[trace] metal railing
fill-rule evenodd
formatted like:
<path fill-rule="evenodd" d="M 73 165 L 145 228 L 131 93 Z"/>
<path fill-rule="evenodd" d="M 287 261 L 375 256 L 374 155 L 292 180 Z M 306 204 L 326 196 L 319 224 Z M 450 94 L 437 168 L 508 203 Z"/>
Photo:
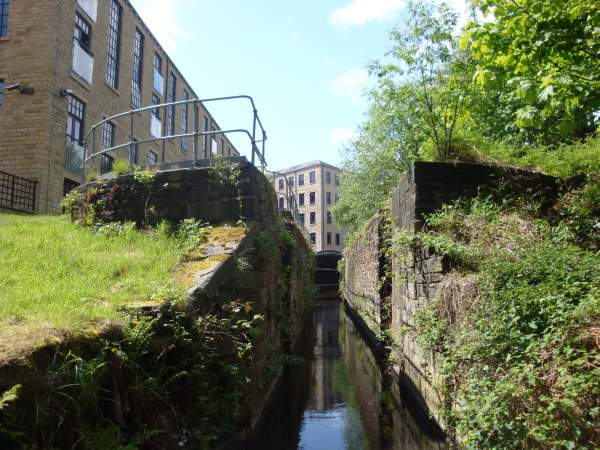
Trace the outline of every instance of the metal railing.
<path fill-rule="evenodd" d="M 245 134 L 251 142 L 251 161 L 254 166 L 258 160 L 263 170 L 267 165 L 265 157 L 265 144 L 267 136 L 257 111 L 253 98 L 247 95 L 238 95 L 234 96 L 219 97 L 204 99 L 190 99 L 153 105 L 131 110 L 108 117 L 92 126 L 85 136 L 84 154 L 82 168 L 82 181 L 85 180 L 86 164 L 105 153 L 127 148 L 129 149 L 128 158 L 129 166 L 133 165 L 136 146 L 148 143 L 187 138 L 192 138 L 192 150 L 193 162 L 196 166 L 199 159 L 206 159 L 198 157 L 198 138 L 204 136 L 210 136 L 234 134 Z M 192 105 L 193 130 L 188 133 L 171 134 L 139 140 L 135 140 L 134 136 L 135 124 L 135 116 L 141 113 L 179 106 L 180 105 Z M 250 102 L 253 112 L 253 120 L 252 131 L 240 128 L 223 130 L 205 131 L 199 131 L 199 107 L 206 103 L 232 100 L 245 99 Z M 129 119 L 129 134 L 127 142 L 97 151 L 97 139 L 98 131 L 104 124 L 124 117 Z M 257 139 L 257 127 L 260 127 L 261 139 Z M 209 159 L 212 159 L 212 153 L 209 148 L 204 150 L 208 152 Z M 258 144 L 262 145 L 259 150 Z"/>
<path fill-rule="evenodd" d="M 37 182 L 2 171 L 0 171 L 0 209 L 4 209 L 14 211 L 31 213 L 35 212 L 35 202 Z"/>
<path fill-rule="evenodd" d="M 283 209 L 289 211 L 293 219 L 296 223 L 306 239 L 309 241 L 309 234 L 307 230 L 301 220 L 299 211 L 296 199 L 296 192 L 295 187 L 289 183 L 287 175 L 282 173 L 265 170 L 267 172 L 272 175 L 276 177 L 282 177 L 284 181 L 285 185 L 285 190 L 283 194 L 286 204 Z M 282 195 L 280 191 L 276 190 L 277 195 Z M 272 181 L 275 182 L 275 177 Z"/>

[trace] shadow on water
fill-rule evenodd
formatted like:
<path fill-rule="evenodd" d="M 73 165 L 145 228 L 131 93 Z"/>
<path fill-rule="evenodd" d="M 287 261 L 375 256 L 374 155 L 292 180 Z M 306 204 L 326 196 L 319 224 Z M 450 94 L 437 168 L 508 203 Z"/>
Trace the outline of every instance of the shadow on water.
<path fill-rule="evenodd" d="M 304 358 L 304 362 L 287 368 L 248 450 L 389 450 L 444 449 L 440 432 L 416 411 L 407 398 L 390 378 L 383 373 L 377 359 L 357 329 L 341 302 L 329 300 L 317 303 L 312 316 L 296 348 L 296 354 Z"/>

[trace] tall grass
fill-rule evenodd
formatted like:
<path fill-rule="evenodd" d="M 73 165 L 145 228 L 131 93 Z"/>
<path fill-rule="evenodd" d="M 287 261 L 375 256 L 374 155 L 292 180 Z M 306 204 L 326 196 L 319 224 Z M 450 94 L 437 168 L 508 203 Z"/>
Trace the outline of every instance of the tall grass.
<path fill-rule="evenodd" d="M 70 223 L 65 217 L 49 216 L 27 217 L 0 213 L 0 336 L 11 325 L 42 325 L 61 329 L 76 330 L 102 320 L 118 320 L 121 316 L 118 307 L 134 302 L 149 300 L 157 289 L 170 283 L 173 277 L 171 271 L 183 254 L 182 246 L 163 230 L 144 232 L 125 227 L 124 231 L 113 235 L 99 234 L 88 228 L 82 228 Z"/>

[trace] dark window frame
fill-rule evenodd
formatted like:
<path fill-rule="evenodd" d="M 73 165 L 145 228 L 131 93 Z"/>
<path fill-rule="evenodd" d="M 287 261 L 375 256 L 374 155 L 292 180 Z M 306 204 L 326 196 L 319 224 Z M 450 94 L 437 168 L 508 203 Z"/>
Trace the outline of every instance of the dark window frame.
<path fill-rule="evenodd" d="M 278 204 L 279 209 L 282 210 L 285 208 L 285 204 L 284 197 L 279 197 Z"/>
<path fill-rule="evenodd" d="M 332 243 L 332 236 L 331 232 L 327 232 L 326 237 L 327 245 L 331 245 Z"/>
<path fill-rule="evenodd" d="M 156 165 L 158 162 L 158 154 L 155 152 L 151 150 L 150 150 L 148 154 L 148 164 L 149 166 Z M 154 162 L 151 162 L 151 155 L 154 155 Z"/>
<path fill-rule="evenodd" d="M 282 178 L 281 177 L 278 181 L 278 188 L 279 190 L 283 190 L 284 188 L 284 184 L 285 180 Z"/>
<path fill-rule="evenodd" d="M 0 0 L 0 38 L 8 35 L 9 9 L 10 1 L 9 0 Z"/>
<path fill-rule="evenodd" d="M 332 215 L 331 211 L 327 211 L 327 224 L 332 224 Z"/>
<path fill-rule="evenodd" d="M 315 245 L 316 243 L 316 233 L 310 233 L 309 236 L 311 244 Z"/>
<path fill-rule="evenodd" d="M 316 224 L 316 212 L 312 211 L 314 212 L 310 212 L 309 223 L 312 225 Z"/>
<path fill-rule="evenodd" d="M 174 72 L 170 72 L 168 77 L 167 98 L 167 103 L 175 102 L 176 97 L 177 79 L 173 73 Z M 167 107 L 167 126 L 166 135 L 173 135 L 175 130 L 175 105 L 171 105 Z"/>
<path fill-rule="evenodd" d="M 105 153 L 101 155 L 101 161 L 100 174 L 104 174 L 112 172 L 113 169 L 114 157 Z"/>
<path fill-rule="evenodd" d="M 331 204 L 331 200 L 332 198 L 331 196 L 331 192 L 326 192 L 326 204 L 329 205 Z"/>
<path fill-rule="evenodd" d="M 69 98 L 67 114 L 67 129 L 66 134 L 70 141 L 78 143 L 79 145 L 83 145 L 83 140 L 85 131 L 85 121 L 86 103 L 74 95 L 70 95 Z"/>
<path fill-rule="evenodd" d="M 182 134 L 188 134 L 189 109 L 189 103 L 182 104 L 181 121 L 180 128 Z M 180 137 L 180 145 L 183 152 L 187 154 L 188 148 L 188 138 L 184 137 Z M 190 99 L 190 94 L 184 88 L 182 95 L 182 100 L 185 101 Z"/>
<path fill-rule="evenodd" d="M 108 85 L 118 90 L 119 84 L 120 60 L 121 50 L 121 36 L 123 8 L 117 0 L 112 0 L 109 11 L 109 25 L 108 36 L 106 74 L 105 80 Z"/>
<path fill-rule="evenodd" d="M 330 171 L 326 171 L 326 182 L 327 184 L 331 184 L 331 173 Z"/>
<path fill-rule="evenodd" d="M 335 243 L 336 241 L 335 245 L 340 247 L 341 243 L 340 233 L 336 233 L 335 236 Z"/>
<path fill-rule="evenodd" d="M 309 204 L 311 205 L 315 205 L 316 203 L 316 192 L 310 192 L 309 195 Z"/>
<path fill-rule="evenodd" d="M 152 95 L 152 103 L 153 105 L 157 105 L 161 104 L 161 101 L 160 96 L 153 92 Z M 155 117 L 160 120 L 160 108 L 154 108 L 151 110 L 151 114 Z"/>
<path fill-rule="evenodd" d="M 302 213 L 300 215 L 299 213 L 300 223 L 303 225 L 305 225 L 305 215 L 306 214 Z"/>
<path fill-rule="evenodd" d="M 74 35 L 74 41 L 77 42 L 78 46 L 91 56 L 92 30 L 92 26 L 89 21 L 84 18 L 78 11 L 75 12 Z"/>
<path fill-rule="evenodd" d="M 101 133 L 102 144 L 104 148 L 111 148 L 114 146 L 116 130 L 116 126 L 113 122 L 107 121 L 102 126 L 102 135 Z"/>
<path fill-rule="evenodd" d="M 139 28 L 135 28 L 134 34 L 133 45 L 132 83 L 131 102 L 134 108 L 140 108 L 142 101 L 141 97 L 142 93 L 143 68 L 145 36 Z"/>
<path fill-rule="evenodd" d="M 304 193 L 300 193 L 299 196 L 299 206 L 304 206 L 305 204 L 305 195 Z"/>
<path fill-rule="evenodd" d="M 312 184 L 316 183 L 316 170 L 315 172 L 314 170 L 309 172 L 309 183 Z"/>

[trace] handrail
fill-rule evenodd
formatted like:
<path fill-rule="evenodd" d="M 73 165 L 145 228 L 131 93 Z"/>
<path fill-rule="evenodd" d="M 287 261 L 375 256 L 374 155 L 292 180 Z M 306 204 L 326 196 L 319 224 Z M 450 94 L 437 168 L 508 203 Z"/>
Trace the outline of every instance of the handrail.
<path fill-rule="evenodd" d="M 296 200 L 296 195 L 295 186 L 291 186 L 289 182 L 286 174 L 280 172 L 270 171 L 265 169 L 265 171 L 273 175 L 283 177 L 286 187 L 284 196 L 285 196 L 288 207 L 287 208 L 291 213 L 294 220 L 300 229 L 306 239 L 309 240 L 308 232 L 304 225 L 300 220 L 300 214 Z"/>
<path fill-rule="evenodd" d="M 242 133 L 247 135 L 252 145 L 251 161 L 254 166 L 257 158 L 263 169 L 267 165 L 265 157 L 265 143 L 267 139 L 267 135 L 252 97 L 248 95 L 236 95 L 230 96 L 201 99 L 196 98 L 141 107 L 107 117 L 92 126 L 86 134 L 84 140 L 84 155 L 82 167 L 82 183 L 85 179 L 85 171 L 87 162 L 105 153 L 129 147 L 129 156 L 128 160 L 130 167 L 133 163 L 133 153 L 136 145 L 180 138 L 193 138 L 192 147 L 194 166 L 197 164 L 198 158 L 197 138 L 201 136 L 224 135 L 236 133 Z M 193 104 L 193 132 L 189 133 L 171 134 L 166 136 L 154 137 L 137 141 L 133 139 L 134 131 L 134 115 L 153 110 L 189 104 Z M 248 99 L 253 109 L 253 125 L 252 132 L 246 129 L 239 128 L 226 130 L 204 131 L 198 131 L 199 119 L 197 105 L 201 106 L 205 103 L 220 101 L 234 100 L 237 99 Z M 98 128 L 106 123 L 122 117 L 128 117 L 130 133 L 126 143 L 110 147 L 96 152 L 96 135 Z M 257 123 L 260 128 L 262 139 L 256 139 Z M 90 141 L 91 134 L 91 151 L 89 156 L 86 155 Z M 209 152 L 211 161 L 213 152 Z M 261 150 L 256 144 L 261 144 Z"/>

